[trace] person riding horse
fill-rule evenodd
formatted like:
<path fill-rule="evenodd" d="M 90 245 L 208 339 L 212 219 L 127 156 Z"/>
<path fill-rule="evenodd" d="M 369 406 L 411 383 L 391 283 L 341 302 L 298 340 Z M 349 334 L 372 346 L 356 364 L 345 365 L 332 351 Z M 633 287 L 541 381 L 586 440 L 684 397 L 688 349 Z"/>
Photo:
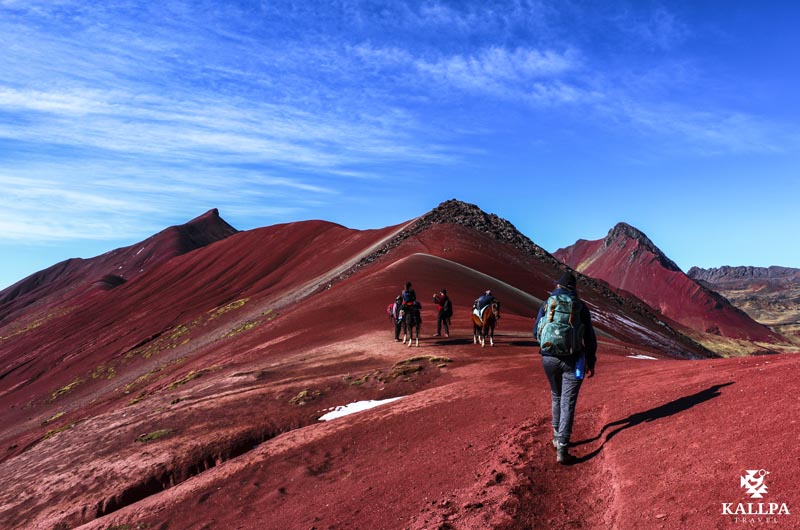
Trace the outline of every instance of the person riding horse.
<path fill-rule="evenodd" d="M 480 343 L 482 347 L 485 346 L 486 339 L 488 338 L 491 346 L 494 345 L 493 338 L 495 326 L 500 317 L 500 302 L 492 296 L 491 291 L 487 290 L 479 299 L 475 301 L 475 309 L 472 314 L 473 328 L 473 343 Z"/>
<path fill-rule="evenodd" d="M 414 330 L 416 327 L 416 342 L 418 347 L 419 339 L 419 335 L 422 321 L 421 316 L 421 305 L 416 299 L 415 291 L 413 290 L 411 282 L 405 282 L 405 289 L 400 293 L 403 301 L 402 316 L 402 325 L 404 329 L 404 335 L 403 344 L 408 339 L 409 347 L 414 336 Z"/>
<path fill-rule="evenodd" d="M 480 317 L 483 313 L 483 309 L 492 303 L 495 299 L 490 290 L 486 290 L 481 296 L 476 299 L 474 303 L 474 307 L 477 311 Z"/>
<path fill-rule="evenodd" d="M 409 306 L 413 306 L 416 299 L 416 295 L 411 282 L 406 282 L 404 290 L 400 293 L 403 300 L 404 305 Z"/>

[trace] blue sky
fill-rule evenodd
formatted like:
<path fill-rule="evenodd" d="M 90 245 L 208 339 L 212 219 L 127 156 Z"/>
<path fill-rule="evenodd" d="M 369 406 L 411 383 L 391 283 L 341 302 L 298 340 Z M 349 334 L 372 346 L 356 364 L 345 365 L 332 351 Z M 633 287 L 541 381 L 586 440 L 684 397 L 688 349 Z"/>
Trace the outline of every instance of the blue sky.
<path fill-rule="evenodd" d="M 304 219 L 324 219 L 358 229 L 383 227 L 416 217 L 451 197 L 471 202 L 514 223 L 525 234 L 550 252 L 579 240 L 601 238 L 620 220 L 642 229 L 678 266 L 773 265 L 800 267 L 799 147 L 800 5 L 790 2 L 708 2 L 443 1 L 387 2 L 365 1 L 142 1 L 0 0 L 0 288 L 68 257 L 91 257 L 141 240 L 170 225 L 183 223 L 215 206 L 234 227 L 245 229 Z"/>

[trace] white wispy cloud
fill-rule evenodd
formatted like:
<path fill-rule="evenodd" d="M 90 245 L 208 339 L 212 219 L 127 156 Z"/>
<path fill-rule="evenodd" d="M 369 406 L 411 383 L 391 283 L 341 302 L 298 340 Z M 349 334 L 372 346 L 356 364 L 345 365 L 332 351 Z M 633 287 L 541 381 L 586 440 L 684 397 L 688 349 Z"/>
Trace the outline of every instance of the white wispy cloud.
<path fill-rule="evenodd" d="M 785 135 L 779 144 L 776 138 L 781 137 L 779 126 L 747 113 L 717 110 L 711 111 L 700 111 L 676 105 L 655 104 L 645 105 L 635 102 L 627 102 L 614 108 L 617 117 L 646 132 L 657 134 L 668 145 L 679 146 L 683 149 L 701 154 L 748 153 L 772 153 L 784 151 Z"/>
<path fill-rule="evenodd" d="M 647 10 L 643 13 L 635 13 L 627 9 L 615 13 L 610 17 L 620 31 L 633 38 L 639 43 L 661 50 L 669 50 L 683 43 L 691 34 L 689 27 L 675 14 L 662 6 L 658 6 L 651 10 Z"/>
<path fill-rule="evenodd" d="M 201 97 L 186 101 L 150 96 L 144 99 L 126 93 L 97 91 L 85 94 L 14 90 L 6 88 L 0 92 L 0 109 L 13 113 L 35 110 L 37 115 L 28 115 L 28 123 L 22 126 L 17 123 L 0 124 L 0 137 L 37 143 L 69 145 L 160 156 L 170 159 L 214 155 L 233 161 L 282 163 L 324 170 L 378 159 L 397 160 L 407 157 L 435 162 L 451 160 L 446 154 L 410 141 L 407 135 L 408 123 L 385 123 L 386 113 L 378 121 L 333 115 L 315 114 L 292 107 L 232 100 Z"/>
<path fill-rule="evenodd" d="M 496 47 L 491 47 L 479 51 L 477 54 L 466 56 L 460 54 L 433 61 L 417 60 L 414 65 L 421 71 L 436 79 L 442 79 L 458 87 L 473 91 L 486 92 L 499 95 L 524 91 L 525 85 L 535 80 L 558 78 L 575 69 L 577 60 L 573 51 L 561 53 L 549 50 L 541 51 L 533 49 L 516 48 L 512 50 Z"/>
<path fill-rule="evenodd" d="M 540 106 L 564 103 L 588 103 L 600 96 L 597 92 L 581 86 L 574 81 L 581 76 L 582 60 L 578 51 L 571 49 L 561 52 L 550 49 L 543 50 L 521 47 L 510 48 L 495 46 L 486 47 L 469 54 L 454 54 L 435 57 L 417 56 L 404 49 L 377 47 L 369 43 L 363 43 L 348 50 L 354 55 L 374 68 L 387 69 L 408 69 L 417 75 L 417 85 L 444 87 L 452 90 L 509 100 L 513 102 Z"/>
<path fill-rule="evenodd" d="M 707 151 L 770 152 L 781 149 L 779 126 L 742 109 L 703 107 L 690 99 L 672 100 L 670 88 L 680 81 L 683 94 L 702 82 L 702 69 L 677 60 L 669 64 L 684 77 L 664 73 L 661 60 L 634 51 L 614 62 L 594 50 L 587 35 L 608 42 L 630 38 L 645 48 L 666 52 L 685 42 L 692 28 L 665 7 L 646 10 L 610 9 L 593 18 L 582 16 L 589 7 L 543 1 L 386 3 L 380 6 L 355 0 L 332 3 L 280 2 L 83 2 L 75 0 L 0 0 L 0 150 L 0 184 L 11 191 L 0 196 L 0 238 L 104 238 L 113 233 L 135 233 L 137 215 L 148 214 L 157 222 L 189 204 L 267 215 L 299 211 L 365 193 L 365 185 L 419 171 L 421 181 L 444 168 L 454 172 L 491 153 L 471 136 L 491 137 L 492 127 L 459 113 L 462 103 L 498 105 L 533 117 L 563 115 L 571 127 L 580 127 L 574 116 L 609 129 Z M 588 24 L 613 22 L 599 29 L 615 32 L 609 37 Z M 112 216 L 125 218 L 113 228 L 103 221 Z M 271 204 L 253 208 L 255 197 Z M 574 36 L 565 21 L 579 25 Z"/>
<path fill-rule="evenodd" d="M 4 175 L 0 175 L 0 184 L 6 191 L 0 200 L 0 232 L 5 240 L 30 242 L 66 239 L 112 239 L 138 233 L 133 227 L 133 219 L 157 211 L 151 203 L 119 198 L 96 192 L 79 185 L 72 187 L 62 180 L 34 179 Z"/>

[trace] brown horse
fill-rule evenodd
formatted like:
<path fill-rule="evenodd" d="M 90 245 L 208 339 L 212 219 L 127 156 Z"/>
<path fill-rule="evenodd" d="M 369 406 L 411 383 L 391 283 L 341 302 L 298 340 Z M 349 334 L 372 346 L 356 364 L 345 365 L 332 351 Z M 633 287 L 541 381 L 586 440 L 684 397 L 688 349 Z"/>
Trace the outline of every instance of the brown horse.
<path fill-rule="evenodd" d="M 474 312 L 472 313 L 473 329 L 473 334 L 474 344 L 480 343 L 484 348 L 487 335 L 491 346 L 493 346 L 493 335 L 497 320 L 500 318 L 500 302 L 496 300 L 483 310 L 483 318 L 479 318 Z"/>

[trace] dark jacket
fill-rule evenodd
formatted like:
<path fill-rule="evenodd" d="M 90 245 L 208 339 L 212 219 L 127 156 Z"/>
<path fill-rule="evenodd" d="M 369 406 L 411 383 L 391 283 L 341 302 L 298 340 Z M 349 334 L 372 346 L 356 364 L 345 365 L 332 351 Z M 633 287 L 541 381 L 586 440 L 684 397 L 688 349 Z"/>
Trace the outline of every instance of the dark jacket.
<path fill-rule="evenodd" d="M 494 295 L 489 294 L 485 294 L 476 299 L 476 305 L 477 309 L 481 309 L 491 304 L 495 299 Z"/>
<path fill-rule="evenodd" d="M 595 333 L 591 321 L 590 311 L 585 303 L 581 303 L 580 318 L 584 326 L 584 332 L 583 343 L 584 347 L 583 354 L 586 357 L 587 369 L 594 370 L 596 359 L 597 342 Z M 544 316 L 546 308 L 546 299 L 539 310 L 533 329 L 533 337 L 538 340 L 537 333 L 539 322 Z M 575 291 L 565 288 L 559 287 L 551 293 L 551 295 L 566 294 L 570 295 L 574 299 L 578 299 L 578 295 Z M 540 353 L 545 356 L 551 356 L 548 353 L 540 350 Z"/>
<path fill-rule="evenodd" d="M 445 310 L 445 304 L 450 301 L 448 297 L 445 293 L 445 295 L 434 295 L 433 298 L 434 302 L 438 307 L 438 311 L 440 312 Z"/>
<path fill-rule="evenodd" d="M 416 295 L 414 289 L 402 290 L 401 296 L 405 305 L 412 305 L 416 300 Z"/>

